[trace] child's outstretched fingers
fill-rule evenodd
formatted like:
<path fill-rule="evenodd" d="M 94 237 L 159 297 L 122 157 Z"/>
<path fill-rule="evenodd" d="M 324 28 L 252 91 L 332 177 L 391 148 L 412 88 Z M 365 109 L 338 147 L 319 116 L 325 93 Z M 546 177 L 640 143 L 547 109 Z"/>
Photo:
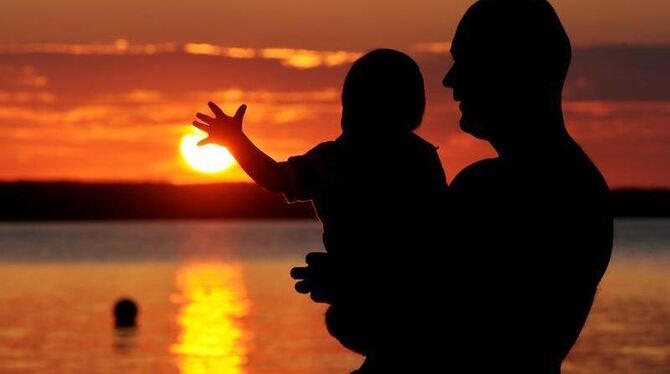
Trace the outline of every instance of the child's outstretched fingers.
<path fill-rule="evenodd" d="M 210 126 L 203 123 L 197 121 L 193 121 L 192 124 L 195 127 L 203 131 L 208 132 L 209 132 L 210 128 Z"/>
<path fill-rule="evenodd" d="M 192 122 L 193 126 L 208 133 L 208 138 L 201 140 L 197 145 L 204 145 L 213 143 L 218 144 L 222 143 L 224 144 L 237 141 L 243 133 L 242 130 L 242 122 L 247 108 L 244 104 L 239 107 L 233 117 L 226 115 L 221 108 L 212 102 L 207 103 L 215 117 L 202 113 L 196 113 L 197 121 Z"/>
<path fill-rule="evenodd" d="M 227 117 L 223 111 L 213 102 L 209 101 L 211 102 L 208 102 L 208 105 L 210 109 L 216 117 Z"/>
<path fill-rule="evenodd" d="M 217 119 L 233 119 L 240 122 L 242 121 L 245 114 L 247 108 L 247 104 L 242 104 L 237 110 L 233 118 L 225 114 L 221 108 L 215 103 L 210 101 L 208 105 L 210 109 Z M 201 113 L 198 113 L 198 117 L 205 122 L 210 123 L 215 120 L 215 119 Z"/>
<path fill-rule="evenodd" d="M 210 126 L 203 123 L 197 121 L 193 121 L 192 124 L 195 127 L 209 134 L 210 128 Z M 210 138 L 209 136 L 197 142 L 197 146 L 202 146 L 213 143 Z"/>
<path fill-rule="evenodd" d="M 196 116 L 197 118 L 206 123 L 211 125 L 212 123 L 216 121 L 216 119 L 202 113 L 197 113 Z"/>
<path fill-rule="evenodd" d="M 246 112 L 247 108 L 247 106 L 246 104 L 242 104 L 237 110 L 235 115 L 235 119 L 239 121 L 242 121 Z"/>

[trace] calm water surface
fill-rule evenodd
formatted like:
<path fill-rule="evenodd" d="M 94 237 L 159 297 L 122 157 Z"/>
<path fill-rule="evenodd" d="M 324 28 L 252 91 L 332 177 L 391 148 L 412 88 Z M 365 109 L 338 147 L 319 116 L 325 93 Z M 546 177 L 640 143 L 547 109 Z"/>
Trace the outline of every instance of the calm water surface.
<path fill-rule="evenodd" d="M 0 224 L 0 373 L 346 373 L 360 365 L 361 358 L 340 347 L 325 331 L 322 318 L 325 308 L 294 292 L 288 270 L 308 252 L 321 249 L 321 227 L 313 222 L 189 222 L 68 223 Z M 670 220 L 625 220 L 616 222 L 615 254 L 584 332 L 564 366 L 564 373 L 670 373 Z M 118 296 L 130 295 L 140 303 L 140 327 L 135 330 L 113 330 L 111 323 L 111 307 Z"/>

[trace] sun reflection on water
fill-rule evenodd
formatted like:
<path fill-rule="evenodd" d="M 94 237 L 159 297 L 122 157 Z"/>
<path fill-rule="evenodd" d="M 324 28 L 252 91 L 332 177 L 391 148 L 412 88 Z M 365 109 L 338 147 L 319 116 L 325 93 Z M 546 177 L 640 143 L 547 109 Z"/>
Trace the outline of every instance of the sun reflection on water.
<path fill-rule="evenodd" d="M 171 296 L 171 301 L 180 305 L 177 321 L 180 331 L 178 342 L 170 347 L 170 352 L 178 357 L 178 364 L 181 373 L 189 374 L 212 373 L 241 374 L 245 372 L 244 367 L 246 363 L 250 335 L 241 324 L 240 319 L 248 314 L 249 304 L 241 272 L 241 266 L 222 263 L 200 263 L 183 267 L 177 273 L 176 280 L 177 292 Z"/>

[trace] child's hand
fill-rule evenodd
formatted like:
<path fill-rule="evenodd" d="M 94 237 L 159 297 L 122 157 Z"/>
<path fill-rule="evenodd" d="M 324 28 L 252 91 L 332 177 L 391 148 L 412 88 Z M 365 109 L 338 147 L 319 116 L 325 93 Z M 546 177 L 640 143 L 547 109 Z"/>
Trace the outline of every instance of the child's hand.
<path fill-rule="evenodd" d="M 204 145 L 214 143 L 230 143 L 243 136 L 242 125 L 243 118 L 246 111 L 247 106 L 243 104 L 238 109 L 234 117 L 227 116 L 214 102 L 207 103 L 214 114 L 215 118 L 209 116 L 201 113 L 197 113 L 196 117 L 205 123 L 193 121 L 193 126 L 208 133 L 208 137 L 198 142 L 198 145 Z"/>

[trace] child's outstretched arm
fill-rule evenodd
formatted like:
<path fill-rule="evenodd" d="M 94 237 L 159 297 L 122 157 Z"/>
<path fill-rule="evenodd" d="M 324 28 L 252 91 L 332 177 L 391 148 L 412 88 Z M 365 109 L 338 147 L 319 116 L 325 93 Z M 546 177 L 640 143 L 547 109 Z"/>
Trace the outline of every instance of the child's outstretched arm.
<path fill-rule="evenodd" d="M 208 102 L 209 106 L 215 116 L 214 118 L 202 113 L 197 113 L 197 118 L 204 122 L 193 121 L 194 126 L 208 133 L 208 137 L 200 141 L 197 145 L 218 144 L 226 146 L 245 172 L 257 183 L 265 189 L 275 192 L 285 192 L 288 185 L 288 178 L 283 168 L 277 162 L 254 145 L 244 133 L 242 127 L 243 118 L 246 111 L 246 105 L 240 105 L 234 117 L 227 116 L 214 102 Z"/>

